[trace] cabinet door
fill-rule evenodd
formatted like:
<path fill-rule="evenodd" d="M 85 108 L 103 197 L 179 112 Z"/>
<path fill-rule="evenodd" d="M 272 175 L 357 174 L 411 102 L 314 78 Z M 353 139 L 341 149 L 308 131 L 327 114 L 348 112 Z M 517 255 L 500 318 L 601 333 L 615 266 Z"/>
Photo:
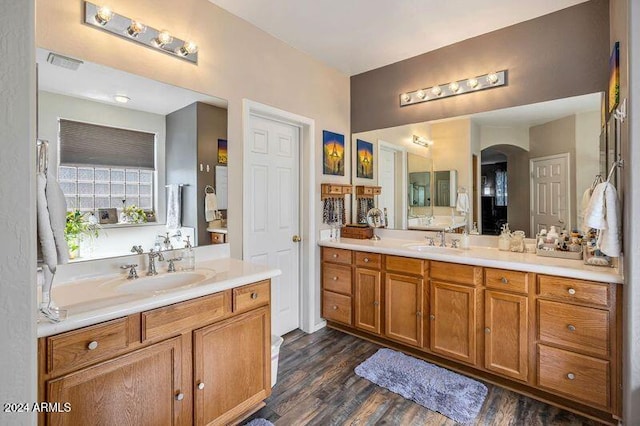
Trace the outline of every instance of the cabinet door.
<path fill-rule="evenodd" d="M 360 329 L 377 334 L 381 334 L 381 309 L 380 305 L 381 297 L 381 272 L 363 268 L 356 268 L 355 277 L 355 326 Z"/>
<path fill-rule="evenodd" d="M 270 308 L 266 306 L 206 327 L 194 331 L 194 416 L 196 425 L 225 424 L 257 405 L 271 393 L 270 362 Z"/>
<path fill-rule="evenodd" d="M 487 290 L 485 294 L 485 368 L 505 376 L 525 381 L 528 377 L 528 300 L 526 296 L 515 295 Z"/>
<path fill-rule="evenodd" d="M 385 283 L 385 336 L 399 342 L 418 347 L 422 346 L 423 326 L 422 316 L 423 312 L 423 279 L 401 275 L 393 274 L 386 274 Z"/>
<path fill-rule="evenodd" d="M 458 360 L 472 364 L 476 364 L 476 288 L 436 281 L 431 281 L 430 350 L 448 358 Z"/>
<path fill-rule="evenodd" d="M 78 371 L 47 382 L 47 398 L 49 402 L 70 403 L 71 410 L 66 413 L 47 413 L 47 425 L 150 425 L 165 425 L 190 424 L 190 399 L 182 387 L 182 352 L 181 337 L 176 337 Z"/>

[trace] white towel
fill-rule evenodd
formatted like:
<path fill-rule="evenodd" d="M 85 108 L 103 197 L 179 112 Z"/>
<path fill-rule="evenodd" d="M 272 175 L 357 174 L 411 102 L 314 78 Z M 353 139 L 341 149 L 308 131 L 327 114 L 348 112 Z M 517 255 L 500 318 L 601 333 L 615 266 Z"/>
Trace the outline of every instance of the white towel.
<path fill-rule="evenodd" d="M 465 192 L 459 192 L 457 195 L 456 210 L 461 213 L 465 214 L 468 213 L 469 209 L 469 197 L 467 193 Z"/>
<path fill-rule="evenodd" d="M 37 188 L 37 230 L 44 264 L 45 264 L 50 272 L 55 273 L 58 262 L 58 258 L 55 239 L 51 224 L 46 195 L 46 190 L 47 178 L 43 173 L 39 173 L 36 178 Z"/>
<path fill-rule="evenodd" d="M 619 235 L 619 224 L 617 198 L 617 193 L 615 187 L 607 181 L 597 185 L 592 194 L 589 203 L 585 212 L 585 226 L 599 230 L 597 242 L 597 246 L 605 255 L 613 257 L 618 257 L 621 251 Z"/>
<path fill-rule="evenodd" d="M 69 260 L 69 248 L 64 233 L 66 225 L 66 219 L 67 207 L 64 195 L 56 178 L 48 173 L 46 185 L 46 197 L 48 208 L 51 227 L 53 234 L 57 252 L 57 264 L 66 264 Z"/>
<path fill-rule="evenodd" d="M 217 202 L 217 198 L 215 193 L 206 193 L 204 203 L 205 201 L 205 218 L 207 222 L 214 221 L 217 217 L 217 209 L 218 211 Z"/>
<path fill-rule="evenodd" d="M 586 226 L 584 221 L 585 213 L 589 204 L 591 197 L 592 191 L 589 187 L 583 194 L 579 210 L 578 217 L 578 221 L 580 225 L 579 229 L 583 229 L 584 233 L 588 233 L 588 229 L 585 229 Z"/>
<path fill-rule="evenodd" d="M 166 225 L 167 229 L 173 230 L 177 229 L 181 227 L 181 190 L 180 185 L 174 184 L 167 186 L 167 212 Z"/>

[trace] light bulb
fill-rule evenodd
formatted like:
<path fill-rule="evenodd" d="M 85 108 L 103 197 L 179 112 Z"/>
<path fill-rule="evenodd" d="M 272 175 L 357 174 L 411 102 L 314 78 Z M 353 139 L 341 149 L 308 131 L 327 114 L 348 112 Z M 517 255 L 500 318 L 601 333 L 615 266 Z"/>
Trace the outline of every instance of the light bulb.
<path fill-rule="evenodd" d="M 97 11 L 95 17 L 94 17 L 97 23 L 102 26 L 106 25 L 112 18 L 114 13 L 112 9 L 108 6 L 102 6 L 97 9 Z"/>
<path fill-rule="evenodd" d="M 131 20 L 131 22 L 129 26 L 126 31 L 129 36 L 133 38 L 137 38 L 138 36 L 146 31 L 147 27 L 143 24 L 140 22 L 135 20 Z"/>
<path fill-rule="evenodd" d="M 431 93 L 435 96 L 440 96 L 442 92 L 442 90 L 440 86 L 435 86 L 431 89 Z"/>
<path fill-rule="evenodd" d="M 186 56 L 190 54 L 196 53 L 198 51 L 198 47 L 196 43 L 192 41 L 186 41 L 181 47 L 176 50 L 176 53 L 181 56 Z"/>
<path fill-rule="evenodd" d="M 165 30 L 161 30 L 163 31 L 159 31 L 157 36 L 154 40 L 156 44 L 158 47 L 162 47 L 166 45 L 171 43 L 173 40 L 173 38 L 169 32 Z"/>
<path fill-rule="evenodd" d="M 423 99 L 427 98 L 426 97 L 426 92 L 424 90 L 420 89 L 416 94 L 418 98 Z"/>
<path fill-rule="evenodd" d="M 449 88 L 453 93 L 457 93 L 460 87 L 458 82 L 453 82 L 449 84 Z"/>
<path fill-rule="evenodd" d="M 487 82 L 490 84 L 494 84 L 498 82 L 498 75 L 495 73 L 491 73 L 487 74 Z"/>
<path fill-rule="evenodd" d="M 478 81 L 476 78 L 471 78 L 467 80 L 467 85 L 472 89 L 476 89 L 474 88 L 478 87 L 479 82 Z"/>
<path fill-rule="evenodd" d="M 411 101 L 411 95 L 407 94 L 409 93 L 405 93 L 401 95 L 402 99 L 403 102 L 408 103 Z"/>

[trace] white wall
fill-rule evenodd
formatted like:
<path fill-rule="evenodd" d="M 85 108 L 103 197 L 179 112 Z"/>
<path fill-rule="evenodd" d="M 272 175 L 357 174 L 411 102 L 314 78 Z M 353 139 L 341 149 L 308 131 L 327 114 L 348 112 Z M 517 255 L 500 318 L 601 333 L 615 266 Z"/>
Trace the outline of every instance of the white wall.
<path fill-rule="evenodd" d="M 100 125 L 152 133 L 156 133 L 156 147 L 155 156 L 157 175 L 155 188 L 154 201 L 156 205 L 156 216 L 159 223 L 164 223 L 166 215 L 165 168 L 166 119 L 163 115 L 134 110 L 59 94 L 39 90 L 38 97 L 38 138 L 49 140 L 50 152 L 49 163 L 57 177 L 58 155 L 58 122 L 59 118 Z"/>
<path fill-rule="evenodd" d="M 17 402 L 35 402 L 37 385 L 36 364 L 36 302 L 35 187 L 35 61 L 34 38 L 34 4 L 28 1 L 0 0 L 0 58 L 0 85 L 2 92 L 0 99 L 0 224 L 3 242 L 0 246 L 0 360 L 0 403 Z M 22 413 L 7 414 L 0 410 L 0 424 L 23 425 L 35 424 L 35 415 Z"/>
<path fill-rule="evenodd" d="M 504 144 L 509 145 L 514 145 L 528 151 L 529 149 L 529 128 L 521 126 L 509 127 L 505 127 L 482 125 L 480 128 L 480 136 L 481 150 L 482 150 L 491 146 Z"/>
<path fill-rule="evenodd" d="M 601 115 L 600 111 L 595 111 L 576 114 L 575 124 L 576 128 L 575 132 L 576 170 L 575 168 L 576 179 L 575 204 L 577 207 L 577 223 L 574 227 L 580 230 L 582 226 L 581 213 L 581 202 L 584 191 L 591 187 L 595 177 L 599 172 L 599 142 Z"/>

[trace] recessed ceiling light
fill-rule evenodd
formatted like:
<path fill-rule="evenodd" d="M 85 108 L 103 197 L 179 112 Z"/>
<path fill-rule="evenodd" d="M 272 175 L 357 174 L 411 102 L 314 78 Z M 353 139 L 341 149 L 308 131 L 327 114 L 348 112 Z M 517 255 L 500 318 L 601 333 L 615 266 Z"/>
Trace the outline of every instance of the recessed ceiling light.
<path fill-rule="evenodd" d="M 120 103 L 124 103 L 122 104 L 129 102 L 131 99 L 128 97 L 124 95 L 114 95 L 113 98 L 116 102 Z"/>

